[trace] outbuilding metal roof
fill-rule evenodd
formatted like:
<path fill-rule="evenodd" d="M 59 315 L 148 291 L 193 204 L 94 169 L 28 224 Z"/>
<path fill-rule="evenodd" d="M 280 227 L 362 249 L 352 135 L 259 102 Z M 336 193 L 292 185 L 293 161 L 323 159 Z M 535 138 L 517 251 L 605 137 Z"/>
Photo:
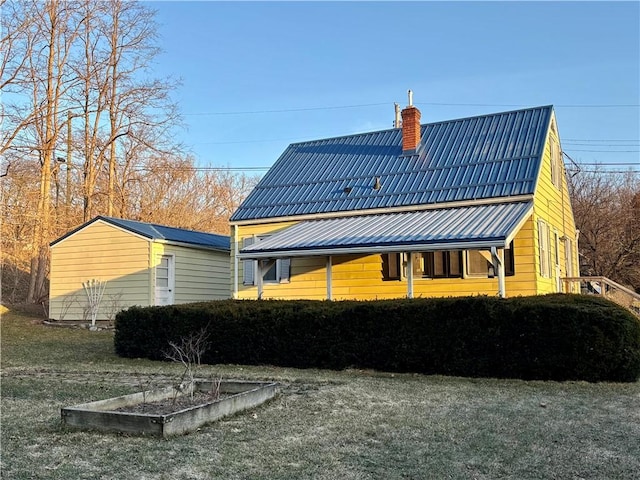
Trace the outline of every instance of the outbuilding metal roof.
<path fill-rule="evenodd" d="M 216 249 L 230 251 L 230 238 L 227 236 L 166 226 L 162 225 L 110 217 L 104 216 L 98 216 L 54 241 L 49 245 L 53 246 L 82 229 L 95 222 L 100 220 L 110 224 L 124 229 L 152 240 L 160 240 Z"/>
<path fill-rule="evenodd" d="M 455 201 L 475 200 L 533 194 L 553 110 L 552 105 L 521 110 L 421 125 L 421 141 L 415 155 L 402 155 L 402 130 L 395 129 L 293 144 L 289 146 L 232 216 L 231 222 L 322 213 L 342 212 L 382 208 L 437 204 Z M 373 189 L 375 177 L 379 177 L 380 189 Z"/>
<path fill-rule="evenodd" d="M 513 202 L 429 210 L 302 221 L 267 238 L 244 248 L 239 253 L 238 258 L 264 258 L 284 256 L 319 255 L 403 251 L 415 249 L 422 251 L 448 249 L 486 249 L 493 246 L 504 248 L 521 224 L 531 213 L 534 204 L 530 202 Z"/>

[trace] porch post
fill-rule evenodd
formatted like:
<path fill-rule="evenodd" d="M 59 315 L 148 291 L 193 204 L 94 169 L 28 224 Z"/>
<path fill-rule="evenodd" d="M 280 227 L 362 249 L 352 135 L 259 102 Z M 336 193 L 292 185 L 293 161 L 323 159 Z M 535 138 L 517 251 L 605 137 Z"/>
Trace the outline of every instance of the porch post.
<path fill-rule="evenodd" d="M 329 255 L 326 260 L 326 278 L 327 300 L 332 300 L 332 257 L 333 256 Z"/>
<path fill-rule="evenodd" d="M 503 249 L 498 250 L 496 247 L 491 247 L 491 251 L 494 268 L 498 271 L 498 294 L 500 298 L 505 298 L 506 294 L 505 289 L 505 272 L 503 258 Z"/>
<path fill-rule="evenodd" d="M 408 256 L 407 263 L 407 297 L 412 299 L 414 295 L 413 286 L 413 266 L 412 253 L 408 251 L 407 256 Z"/>
<path fill-rule="evenodd" d="M 262 259 L 258 259 L 256 263 L 257 263 L 257 273 L 256 271 L 257 277 L 257 292 L 258 290 L 257 296 L 258 300 L 261 300 L 263 296 L 263 261 Z"/>

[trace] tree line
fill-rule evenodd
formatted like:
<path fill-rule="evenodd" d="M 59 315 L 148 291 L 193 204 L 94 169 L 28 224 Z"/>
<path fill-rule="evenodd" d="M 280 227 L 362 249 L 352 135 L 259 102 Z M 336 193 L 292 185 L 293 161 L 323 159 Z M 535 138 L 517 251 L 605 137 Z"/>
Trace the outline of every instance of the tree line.
<path fill-rule="evenodd" d="M 228 234 L 228 219 L 258 179 L 222 170 L 201 172 L 174 136 L 182 121 L 171 95 L 180 84 L 175 78 L 155 78 L 152 65 L 159 52 L 155 12 L 146 4 L 125 0 L 30 0 L 12 1 L 0 0 L 1 13 L 0 52 L 1 125 L 0 158 L 0 188 L 2 215 L 0 249 L 3 271 L 3 292 L 8 299 L 36 302 L 46 299 L 50 241 L 99 214 Z M 580 230 L 579 245 L 582 274 L 603 275 L 640 291 L 640 188 L 635 175 L 597 172 L 581 172 L 569 178 L 576 224 Z"/>
<path fill-rule="evenodd" d="M 255 178 L 223 171 L 198 172 L 195 161 L 175 139 L 176 129 L 182 126 L 178 109 L 171 96 L 180 83 L 174 78 L 155 78 L 152 65 L 160 52 L 154 11 L 145 4 L 124 0 L 46 0 L 1 1 L 0 87 L 2 92 L 1 129 L 2 263 L 14 283 L 21 272 L 28 272 L 26 302 L 37 302 L 46 297 L 49 259 L 48 243 L 70 229 L 100 214 L 228 234 L 228 218 L 255 182 Z"/>
<path fill-rule="evenodd" d="M 591 171 L 581 172 L 569 177 L 569 188 L 576 225 L 579 230 L 578 246 L 579 250 L 581 275 L 604 276 L 631 288 L 640 294 L 640 183 L 638 179 L 638 172 L 612 173 L 599 168 Z"/>

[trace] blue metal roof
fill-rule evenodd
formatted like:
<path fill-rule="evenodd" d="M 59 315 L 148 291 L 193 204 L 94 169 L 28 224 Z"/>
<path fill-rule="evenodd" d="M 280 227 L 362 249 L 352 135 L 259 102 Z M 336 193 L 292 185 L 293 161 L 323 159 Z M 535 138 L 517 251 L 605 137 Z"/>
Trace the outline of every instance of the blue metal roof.
<path fill-rule="evenodd" d="M 381 208 L 436 204 L 449 202 L 533 194 L 553 109 L 551 105 L 521 110 L 421 125 L 421 141 L 415 155 L 402 155 L 402 130 L 395 129 L 293 144 L 289 146 L 232 216 L 231 221 L 236 221 Z M 381 189 L 372 188 L 375 176 L 380 177 Z"/>
<path fill-rule="evenodd" d="M 509 238 L 524 219 L 530 215 L 533 207 L 533 201 L 499 203 L 465 207 L 456 207 L 407 212 L 356 216 L 302 221 L 240 250 L 239 258 L 256 258 L 318 254 L 328 254 L 405 251 L 415 248 L 421 251 L 445 249 L 474 249 L 506 246 Z"/>
<path fill-rule="evenodd" d="M 53 246 L 73 234 L 91 224 L 99 220 L 106 222 L 137 234 L 152 240 L 162 240 L 170 242 L 175 242 L 227 251 L 230 251 L 230 237 L 222 235 L 165 226 L 161 225 L 136 221 L 104 216 L 98 216 L 56 240 L 49 245 Z"/>

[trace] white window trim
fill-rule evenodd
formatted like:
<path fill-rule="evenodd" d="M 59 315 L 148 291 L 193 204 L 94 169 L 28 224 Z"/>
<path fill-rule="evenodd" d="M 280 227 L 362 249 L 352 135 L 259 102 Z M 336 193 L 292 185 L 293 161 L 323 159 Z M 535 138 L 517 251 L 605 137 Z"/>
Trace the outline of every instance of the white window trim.
<path fill-rule="evenodd" d="M 565 269 L 567 277 L 574 277 L 573 258 L 573 243 L 571 239 L 565 236 Z"/>
<path fill-rule="evenodd" d="M 550 240 L 550 230 L 548 225 L 543 219 L 538 219 L 538 242 L 539 264 L 540 276 L 546 278 L 551 278 L 551 263 Z"/>
<path fill-rule="evenodd" d="M 276 280 L 266 280 L 264 278 L 262 283 L 272 285 L 279 284 L 290 283 L 291 271 L 291 259 L 287 257 L 275 259 L 276 265 Z M 256 280 L 259 273 L 258 266 L 258 260 L 246 259 L 243 262 L 243 268 L 253 268 L 253 273 L 251 282 L 246 282 L 246 275 L 243 275 L 243 285 L 247 286 L 258 285 Z M 257 242 L 267 239 L 271 235 L 255 235 L 253 236 L 243 238 L 242 242 L 244 247 Z M 252 239 L 251 243 L 247 243 L 248 239 Z M 287 275 L 282 276 L 286 271 Z"/>
<path fill-rule="evenodd" d="M 559 140 L 553 135 L 550 138 L 550 151 L 551 173 L 551 181 L 554 186 L 559 189 L 562 188 L 562 176 L 564 172 L 564 166 L 562 160 L 562 154 L 560 148 Z"/>

